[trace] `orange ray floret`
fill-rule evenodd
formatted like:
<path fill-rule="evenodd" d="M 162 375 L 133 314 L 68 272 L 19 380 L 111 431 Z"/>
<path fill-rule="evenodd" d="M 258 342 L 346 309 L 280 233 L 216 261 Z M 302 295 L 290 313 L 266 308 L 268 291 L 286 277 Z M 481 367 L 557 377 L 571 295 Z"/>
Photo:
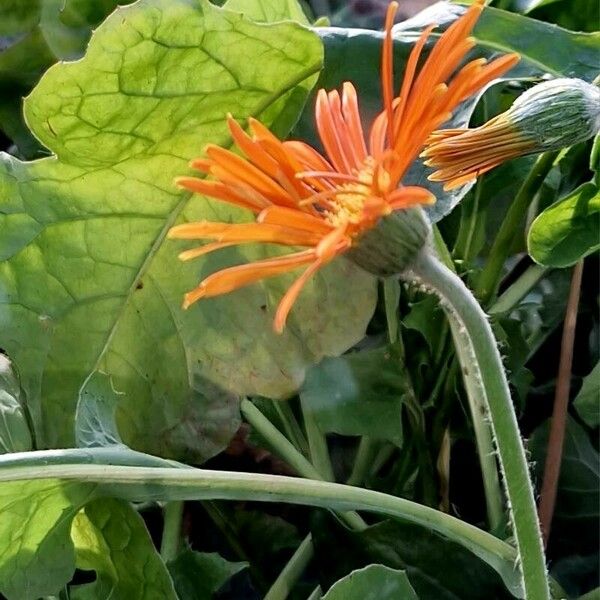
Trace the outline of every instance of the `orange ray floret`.
<path fill-rule="evenodd" d="M 319 269 L 360 242 L 361 236 L 377 225 L 379 220 L 394 211 L 431 203 L 436 199 L 426 188 L 401 185 L 402 178 L 429 139 L 450 140 L 452 133 L 432 133 L 449 118 L 457 105 L 512 67 L 519 58 L 512 53 L 489 63 L 484 59 L 478 59 L 460 67 L 475 42 L 469 36 L 483 8 L 483 0 L 477 1 L 440 36 L 423 65 L 419 68 L 420 59 L 434 25 L 425 29 L 411 52 L 398 96 L 394 90 L 392 25 L 399 3 L 391 1 L 387 11 L 381 64 L 382 108 L 366 136 L 360 117 L 357 93 L 351 82 L 344 82 L 341 92 L 318 90 L 315 111 L 317 130 L 324 150 L 323 154 L 302 141 L 281 141 L 256 119 L 248 119 L 249 133 L 229 114 L 227 120 L 232 139 L 239 153 L 212 145 L 206 148 L 205 157 L 192 161 L 191 166 L 207 176 L 207 180 L 191 177 L 180 177 L 176 183 L 183 188 L 253 211 L 256 222 L 239 224 L 201 222 L 178 225 L 170 230 L 170 238 L 208 240 L 208 244 L 182 252 L 179 257 L 186 260 L 237 244 L 259 242 L 306 248 L 288 255 L 224 269 L 209 276 L 185 296 L 184 308 L 200 299 L 224 294 L 262 279 L 304 268 L 282 299 L 275 315 L 274 328 L 278 333 L 283 330 L 288 315 L 303 288 Z"/>

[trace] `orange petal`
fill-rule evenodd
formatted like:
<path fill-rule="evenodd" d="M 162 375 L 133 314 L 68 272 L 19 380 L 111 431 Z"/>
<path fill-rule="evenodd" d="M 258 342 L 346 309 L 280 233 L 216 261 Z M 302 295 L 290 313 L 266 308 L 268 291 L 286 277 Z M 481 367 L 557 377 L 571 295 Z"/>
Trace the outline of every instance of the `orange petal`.
<path fill-rule="evenodd" d="M 385 22 L 385 35 L 382 53 L 381 72 L 381 77 L 383 101 L 384 109 L 387 116 L 387 130 L 389 147 L 394 147 L 393 112 L 393 108 L 392 104 L 394 95 L 393 68 L 393 48 L 392 29 L 398 6 L 397 1 L 392 1 L 388 5 Z"/>
<path fill-rule="evenodd" d="M 228 268 L 214 273 L 201 282 L 199 286 L 185 295 L 183 307 L 187 308 L 199 299 L 217 296 L 228 293 L 237 289 L 256 282 L 262 279 L 282 274 L 314 261 L 316 256 L 314 250 L 307 250 L 286 256 L 256 262 Z"/>
<path fill-rule="evenodd" d="M 207 254 L 217 250 L 232 246 L 237 244 L 237 242 L 212 242 L 199 247 L 194 248 L 181 252 L 177 257 L 182 261 L 188 261 Z"/>
<path fill-rule="evenodd" d="M 245 195 L 221 182 L 188 177 L 179 177 L 174 181 L 177 185 L 190 191 L 221 200 L 256 212 L 260 212 L 269 203 L 263 199 Z"/>
<path fill-rule="evenodd" d="M 357 93 L 351 82 L 345 82 L 343 85 L 342 100 L 342 110 L 345 122 L 346 122 L 353 146 L 358 155 L 361 162 L 365 161 L 368 155 L 365 140 L 358 104 Z"/>
<path fill-rule="evenodd" d="M 170 229 L 167 236 L 172 239 L 214 239 L 220 242 L 256 242 L 275 243 L 289 245 L 298 245 L 313 246 L 319 243 L 323 236 L 311 231 L 307 231 L 277 224 L 258 223 L 233 224 L 209 222 L 188 223 L 176 226 Z"/>
<path fill-rule="evenodd" d="M 436 199 L 433 193 L 424 188 L 416 186 L 405 186 L 396 190 L 389 195 L 387 200 L 391 208 L 394 210 L 405 208 L 412 206 L 426 204 L 434 204 Z"/>
<path fill-rule="evenodd" d="M 337 134 L 334 120 L 332 116 L 328 97 L 325 91 L 321 89 L 317 95 L 315 114 L 317 128 L 319 136 L 329 158 L 338 172 L 347 173 L 351 172 L 351 165 L 343 151 Z"/>
<path fill-rule="evenodd" d="M 321 235 L 326 235 L 332 230 L 332 226 L 322 219 L 301 211 L 284 207 L 276 206 L 271 206 L 264 209 L 257 217 L 257 222 L 262 223 L 268 223 L 276 225 L 286 225 L 301 230 L 315 232 Z"/>
<path fill-rule="evenodd" d="M 304 286 L 309 280 L 323 264 L 323 260 L 317 260 L 310 265 L 298 279 L 292 284 L 283 297 L 278 306 L 273 323 L 275 332 L 279 334 L 283 332 L 288 315 L 299 294 Z"/>

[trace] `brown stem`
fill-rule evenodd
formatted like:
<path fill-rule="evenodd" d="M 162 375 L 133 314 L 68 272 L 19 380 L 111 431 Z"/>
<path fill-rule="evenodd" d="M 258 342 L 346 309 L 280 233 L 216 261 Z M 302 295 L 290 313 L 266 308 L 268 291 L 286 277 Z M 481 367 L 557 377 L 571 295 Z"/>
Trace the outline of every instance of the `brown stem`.
<path fill-rule="evenodd" d="M 572 276 L 562 335 L 560 359 L 555 394 L 552 418 L 539 505 L 539 516 L 545 546 L 550 534 L 551 524 L 555 506 L 565 433 L 570 386 L 574 340 L 583 269 L 583 261 L 579 261 L 574 268 Z"/>

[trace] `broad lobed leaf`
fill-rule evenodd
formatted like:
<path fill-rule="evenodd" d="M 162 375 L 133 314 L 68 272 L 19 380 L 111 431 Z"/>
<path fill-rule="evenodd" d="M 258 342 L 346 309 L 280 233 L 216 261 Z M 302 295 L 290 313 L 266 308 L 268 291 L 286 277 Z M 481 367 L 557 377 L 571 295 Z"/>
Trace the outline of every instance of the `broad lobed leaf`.
<path fill-rule="evenodd" d="M 254 286 L 225 298 L 204 302 L 185 312 L 179 308 L 183 292 L 195 286 L 202 275 L 228 265 L 270 255 L 274 250 L 254 247 L 227 251 L 209 259 L 181 266 L 176 258 L 178 244 L 162 244 L 168 227 L 178 221 L 247 219 L 244 213 L 198 197 L 189 198 L 176 190 L 171 179 L 186 172 L 186 161 L 200 154 L 205 143 L 229 144 L 224 117 L 229 111 L 242 121 L 251 114 L 283 133 L 296 117 L 322 61 L 321 43 L 311 32 L 293 23 L 257 24 L 236 13 L 186 0 L 144 0 L 114 13 L 95 33 L 83 61 L 52 66 L 26 102 L 26 117 L 35 134 L 58 156 L 27 164 L 5 155 L 0 171 L 2 206 L 0 217 L 0 340 L 19 368 L 42 446 L 68 445 L 73 439 L 73 414 L 78 390 L 90 372 L 98 369 L 110 374 L 125 397 L 118 410 L 118 423 L 125 441 L 138 448 L 199 462 L 224 448 L 239 423 L 236 398 L 228 391 L 284 397 L 300 384 L 305 368 L 327 354 L 339 354 L 362 336 L 375 302 L 374 280 L 343 261 L 332 266 L 307 287 L 283 337 L 271 333 L 272 312 L 290 278 Z"/>

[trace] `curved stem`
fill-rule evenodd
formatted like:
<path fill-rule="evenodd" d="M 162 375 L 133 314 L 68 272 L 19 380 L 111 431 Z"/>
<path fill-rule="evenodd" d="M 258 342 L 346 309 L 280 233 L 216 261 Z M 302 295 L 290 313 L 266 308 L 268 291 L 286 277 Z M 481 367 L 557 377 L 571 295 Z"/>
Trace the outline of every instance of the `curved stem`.
<path fill-rule="evenodd" d="M 161 557 L 165 563 L 175 560 L 179 552 L 181 544 L 181 528 L 183 517 L 184 501 L 175 501 L 166 503 L 163 509 L 163 532 L 161 541 L 160 552 Z"/>
<path fill-rule="evenodd" d="M 545 544 L 548 540 L 555 504 L 564 442 L 568 404 L 570 388 L 574 341 L 583 269 L 583 261 L 579 261 L 573 271 L 562 336 L 560 358 L 552 418 L 539 505 L 539 515 Z"/>
<path fill-rule="evenodd" d="M 559 151 L 550 151 L 541 155 L 536 162 L 518 192 L 508 210 L 493 244 L 486 264 L 477 281 L 475 292 L 476 296 L 480 299 L 483 305 L 488 305 L 497 290 L 501 278 L 503 266 L 510 254 L 511 247 L 513 244 L 526 215 L 529 206 L 547 175 L 551 169 Z"/>
<path fill-rule="evenodd" d="M 19 466 L 19 461 L 11 457 L 6 462 L 11 466 L 5 466 L 0 456 L 0 483 L 4 483 L 3 492 L 8 493 L 8 482 L 31 480 L 77 481 L 90 487 L 90 495 L 118 497 L 134 501 L 144 501 L 149 499 L 178 500 L 206 500 L 210 499 L 279 502 L 320 507 L 338 511 L 361 510 L 399 519 L 417 524 L 439 533 L 467 548 L 497 571 L 513 595 L 522 594 L 519 578 L 514 563 L 517 555 L 513 547 L 477 527 L 434 509 L 407 500 L 371 490 L 327 482 L 265 474 L 218 471 L 190 468 L 137 467 L 91 464 L 67 464 Z"/>
<path fill-rule="evenodd" d="M 547 600 L 549 596 L 548 582 L 540 531 L 528 466 L 502 362 L 492 330 L 485 314 L 469 290 L 458 276 L 439 262 L 429 251 L 423 251 L 415 263 L 412 276 L 439 296 L 446 310 L 453 314 L 456 321 L 470 339 L 487 399 L 490 422 L 494 435 L 508 501 L 515 538 L 518 550 L 526 598 L 530 600 Z M 462 366 L 468 368 L 474 367 L 471 363 Z"/>

